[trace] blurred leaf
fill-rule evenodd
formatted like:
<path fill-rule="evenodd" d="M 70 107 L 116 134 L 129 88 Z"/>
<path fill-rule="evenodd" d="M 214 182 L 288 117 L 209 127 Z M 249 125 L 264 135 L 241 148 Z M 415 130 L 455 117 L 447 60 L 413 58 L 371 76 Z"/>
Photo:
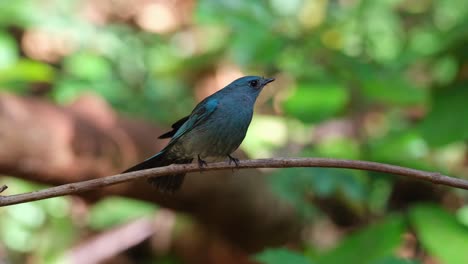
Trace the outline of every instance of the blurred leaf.
<path fill-rule="evenodd" d="M 262 64 L 266 66 L 273 64 L 276 59 L 278 53 L 280 53 L 284 40 L 278 38 L 273 34 L 263 28 L 259 28 L 253 25 L 247 28 L 242 32 L 250 37 L 236 37 L 230 44 L 233 50 L 233 59 L 243 66 L 254 65 L 258 66 Z"/>
<path fill-rule="evenodd" d="M 437 1 L 433 3 L 434 5 L 433 9 L 434 15 L 434 21 L 437 27 L 442 30 L 448 30 L 458 24 L 456 23 L 461 23 L 468 13 L 468 9 L 464 0 L 452 0 L 448 1 Z"/>
<path fill-rule="evenodd" d="M 285 145 L 287 141 L 287 131 L 285 119 L 280 117 L 255 115 L 251 123 L 246 137 L 242 144 L 242 148 L 253 158 L 259 158 L 270 157 L 273 155 L 274 151 Z M 265 131 L 275 131 L 275 133 L 265 133 Z"/>
<path fill-rule="evenodd" d="M 433 66 L 432 71 L 433 78 L 441 85 L 448 84 L 454 79 L 457 73 L 458 69 L 458 67 L 456 59 L 452 57 L 448 56 L 437 60 Z"/>
<path fill-rule="evenodd" d="M 379 74 L 375 72 L 368 72 L 368 75 L 364 77 L 362 89 L 363 94 L 372 102 L 380 102 L 390 104 L 403 105 L 422 104 L 426 99 L 426 93 L 424 90 L 414 86 L 408 81 L 403 79 L 399 76 L 395 76 L 395 74 Z"/>
<path fill-rule="evenodd" d="M 8 1 L 0 1 L 0 25 L 26 25 L 32 22 L 37 16 L 37 7 L 33 1 L 29 0 L 16 0 L 12 2 Z"/>
<path fill-rule="evenodd" d="M 292 251 L 287 249 L 281 248 L 276 249 L 267 249 L 255 255 L 254 259 L 259 262 L 265 264 L 286 264 L 284 263 L 293 264 L 313 264 L 313 262 L 301 254 Z"/>
<path fill-rule="evenodd" d="M 433 105 L 431 110 L 423 121 L 420 127 L 423 136 L 431 146 L 442 146 L 457 141 L 462 141 L 468 139 L 468 122 L 465 121 L 468 114 L 467 100 L 468 96 L 468 86 L 457 86 L 439 92 L 435 92 L 433 100 Z"/>
<path fill-rule="evenodd" d="M 353 159 L 358 159 L 360 155 L 360 147 L 357 142 L 351 139 L 347 138 L 328 138 L 319 142 L 318 142 L 316 147 L 318 155 L 324 157 L 334 158 Z"/>
<path fill-rule="evenodd" d="M 279 38 L 272 32 L 274 24 L 272 21 L 273 17 L 267 4 L 263 1 L 230 1 L 220 1 L 207 0 L 203 1 L 199 1 L 196 11 L 196 20 L 204 24 L 210 24 L 223 25 L 227 30 L 231 30 L 228 41 L 233 60 L 239 64 L 246 67 L 254 64 L 257 68 L 260 64 L 266 67 L 273 64 L 281 50 L 285 41 L 284 38 Z"/>
<path fill-rule="evenodd" d="M 66 215 L 59 217 L 52 217 L 48 218 L 48 222 L 46 228 L 42 229 L 40 235 L 36 237 L 38 241 L 35 251 L 41 256 L 41 259 L 44 259 L 44 263 L 61 263 L 52 261 L 55 260 L 64 254 L 75 242 L 78 238 L 80 229 L 77 227 L 75 222 L 71 219 L 69 211 L 64 211 Z"/>
<path fill-rule="evenodd" d="M 122 87 L 123 83 L 116 80 L 111 79 L 100 81 L 85 81 L 74 79 L 70 79 L 66 78 L 56 82 L 52 95 L 55 100 L 60 103 L 68 103 L 74 100 L 83 94 L 89 92 L 93 94 L 97 94 L 101 96 L 106 99 L 109 103 L 113 104 L 116 102 L 130 98 L 131 98 L 131 90 L 127 89 L 128 88 L 123 86 Z M 141 108 L 142 102 L 138 102 Z M 131 102 L 127 103 L 131 105 Z"/>
<path fill-rule="evenodd" d="M 232 27 L 239 29 L 247 29 L 253 26 L 268 26 L 273 17 L 266 2 L 264 1 L 226 1 L 208 0 L 198 1 L 197 8 L 195 12 L 197 21 L 201 23 L 211 24 L 209 23 L 229 25 Z M 242 31 L 242 36 L 245 37 L 245 35 Z"/>
<path fill-rule="evenodd" d="M 387 179 L 392 176 L 385 174 L 373 172 L 368 172 L 369 177 L 370 181 L 369 188 L 369 192 L 368 196 L 366 200 L 368 204 L 369 211 L 375 215 L 381 215 L 385 213 L 387 208 L 388 201 L 390 197 L 392 190 L 392 179 Z"/>
<path fill-rule="evenodd" d="M 325 84 L 327 83 L 303 83 L 298 86 L 290 97 L 285 101 L 284 106 L 286 113 L 295 117 L 304 122 L 318 122 L 331 117 L 343 110 L 348 100 L 348 91 L 342 85 L 331 83 Z"/>
<path fill-rule="evenodd" d="M 418 264 L 422 263 L 418 260 L 415 260 L 398 258 L 393 256 L 389 256 L 374 262 L 371 263 L 374 264 Z"/>
<path fill-rule="evenodd" d="M 311 180 L 315 175 L 311 174 L 307 169 L 301 168 L 292 168 L 285 170 L 279 170 L 268 177 L 272 189 L 276 194 L 290 202 L 296 209 L 301 217 L 306 218 L 310 218 L 315 214 L 316 210 L 315 206 L 306 199 L 306 194 L 310 193 Z M 327 190 L 334 188 L 326 186 L 326 183 L 323 183 L 319 186 L 327 193 L 331 192 Z"/>
<path fill-rule="evenodd" d="M 18 57 L 18 49 L 14 39 L 10 36 L 0 31 L 0 69 L 2 69 L 12 65 L 17 61 Z"/>
<path fill-rule="evenodd" d="M 410 220 L 412 225 L 416 231 L 416 233 L 421 242 L 423 247 L 432 255 L 436 256 L 442 263 L 449 264 L 465 264 L 468 259 L 468 227 L 464 226 L 459 222 L 457 220 L 455 216 L 447 212 L 438 205 L 432 204 L 425 204 L 412 207 L 409 212 Z"/>
<path fill-rule="evenodd" d="M 362 173 L 350 170 L 317 168 L 292 168 L 285 170 L 280 170 L 272 174 L 269 178 L 273 191 L 293 204 L 303 217 L 309 217 L 313 215 L 316 209 L 307 198 L 309 193 L 313 193 L 319 197 L 330 197 L 334 195 L 339 194 L 343 196 L 345 201 L 350 205 L 357 205 L 359 202 L 363 202 L 367 196 L 367 185 L 363 177 Z"/>
<path fill-rule="evenodd" d="M 113 226 L 125 223 L 130 220 L 145 216 L 151 215 L 155 212 L 156 208 L 154 205 L 140 201 L 126 198 L 115 197 L 111 197 L 100 201 L 94 205 L 91 209 L 89 217 L 89 224 L 92 228 L 100 230 L 109 228 Z"/>
<path fill-rule="evenodd" d="M 386 136 L 378 139 L 371 140 L 369 143 L 369 147 L 370 151 L 369 156 L 371 160 L 397 164 L 407 166 L 424 169 L 430 169 L 423 159 L 428 154 L 429 148 L 419 132 L 411 129 L 406 129 L 401 131 L 390 133 Z"/>
<path fill-rule="evenodd" d="M 345 238 L 335 249 L 331 250 L 318 258 L 316 262 L 323 264 L 340 264 L 344 263 L 351 264 L 371 264 L 379 260 L 392 254 L 396 248 L 400 245 L 405 226 L 401 215 L 389 215 L 380 222 L 376 224 L 373 224 Z M 365 255 L 361 253 L 365 251 Z"/>
<path fill-rule="evenodd" d="M 36 245 L 34 238 L 34 233 L 31 229 L 24 225 L 16 223 L 16 220 L 10 217 L 6 217 L 2 215 L 3 219 L 1 219 L 0 226 L 0 237 L 1 241 L 4 241 L 6 247 L 12 250 L 23 252 L 27 252 L 33 249 Z"/>
<path fill-rule="evenodd" d="M 468 227 L 468 205 L 465 205 L 458 210 L 456 215 L 458 220 L 459 221 L 463 224 Z"/>
<path fill-rule="evenodd" d="M 24 203 L 18 205 L 14 207 L 7 207 L 7 211 L 12 219 L 20 224 L 32 229 L 36 229 L 40 227 L 44 223 L 45 219 L 45 213 L 43 208 L 37 203 Z"/>
<path fill-rule="evenodd" d="M 75 80 L 68 79 L 64 79 L 57 82 L 56 83 L 53 91 L 52 96 L 56 102 L 63 104 L 68 103 L 76 99 L 86 90 L 90 90 L 90 84 L 86 82 Z"/>
<path fill-rule="evenodd" d="M 391 7 L 392 1 L 373 1 L 368 3 L 365 14 L 366 19 L 364 20 L 366 29 L 368 34 L 368 49 L 371 56 L 378 61 L 387 62 L 396 58 L 402 48 L 403 44 L 401 36 L 403 33 L 397 13 L 393 12 Z"/>
<path fill-rule="evenodd" d="M 70 201 L 65 197 L 56 197 L 56 198 L 21 204 L 6 208 L 0 212 L 0 237 L 7 247 L 12 250 L 22 252 L 33 252 L 42 258 L 46 258 L 62 254 L 64 250 L 70 246 L 76 237 L 77 230 L 70 217 Z M 10 187 L 5 192 L 13 190 L 17 193 L 32 192 L 40 187 L 36 184 L 15 178 L 10 178 L 2 177 L 2 183 L 6 184 Z"/>
<path fill-rule="evenodd" d="M 64 65 L 64 70 L 74 76 L 80 79 L 85 80 L 99 80 L 113 77 L 111 74 L 110 64 L 102 56 L 98 56 L 90 53 L 83 52 L 77 53 L 65 58 Z"/>
<path fill-rule="evenodd" d="M 410 35 L 410 46 L 413 52 L 419 55 L 431 55 L 439 52 L 443 45 L 442 43 L 442 39 L 438 32 L 432 28 L 424 27 L 417 27 Z"/>
<path fill-rule="evenodd" d="M 52 82 L 55 77 L 55 70 L 48 64 L 32 60 L 22 59 L 17 62 L 17 63 L 5 68 L 0 69 L 0 83 L 13 82 L 17 81 L 22 82 Z"/>

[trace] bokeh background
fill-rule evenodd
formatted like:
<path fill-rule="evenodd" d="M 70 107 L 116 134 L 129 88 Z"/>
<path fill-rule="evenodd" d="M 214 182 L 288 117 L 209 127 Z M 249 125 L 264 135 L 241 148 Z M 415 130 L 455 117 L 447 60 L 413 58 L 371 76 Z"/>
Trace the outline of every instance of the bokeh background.
<path fill-rule="evenodd" d="M 175 121 L 188 114 L 198 101 L 242 75 L 261 75 L 278 79 L 263 91 L 257 103 L 255 117 L 237 157 L 245 158 L 292 157 L 324 157 L 371 160 L 438 172 L 468 179 L 468 6 L 464 0 L 266 0 L 260 1 L 164 0 L 0 0 L 0 183 L 10 186 L 2 195 L 16 194 L 55 185 L 115 174 L 162 148 L 166 142 L 156 138 Z M 379 173 L 335 169 L 301 168 L 277 170 L 273 169 L 195 174 L 189 176 L 180 192 L 171 196 L 158 194 L 143 181 L 115 186 L 70 197 L 63 197 L 7 207 L 0 210 L 0 263 L 196 263 L 437 264 L 468 264 L 468 192 Z"/>

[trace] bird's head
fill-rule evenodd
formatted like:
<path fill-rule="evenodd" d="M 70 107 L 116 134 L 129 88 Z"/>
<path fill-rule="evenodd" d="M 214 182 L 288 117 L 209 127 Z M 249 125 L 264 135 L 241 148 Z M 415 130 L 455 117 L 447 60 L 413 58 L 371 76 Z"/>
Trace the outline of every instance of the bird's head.
<path fill-rule="evenodd" d="M 272 78 L 267 78 L 256 76 L 244 76 L 232 82 L 229 86 L 236 90 L 236 91 L 251 94 L 256 96 L 260 93 L 264 86 L 265 86 L 269 83 L 274 81 L 276 79 Z"/>

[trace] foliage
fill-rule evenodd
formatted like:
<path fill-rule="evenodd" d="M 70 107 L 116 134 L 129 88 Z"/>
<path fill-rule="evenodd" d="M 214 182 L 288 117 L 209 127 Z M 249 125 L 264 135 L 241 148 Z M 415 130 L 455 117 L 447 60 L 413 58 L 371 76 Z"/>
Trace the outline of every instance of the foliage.
<path fill-rule="evenodd" d="M 348 1 L 310 0 L 227 1 L 199 0 L 185 13 L 179 11 L 182 1 L 154 1 L 162 4 L 149 7 L 150 1 L 15 0 L 0 2 L 0 89 L 19 94 L 39 96 L 59 104 L 68 104 L 86 93 L 95 93 L 103 97 L 120 113 L 168 125 L 189 112 L 202 97 L 221 87 L 240 74 L 256 74 L 276 77 L 277 81 L 264 90 L 257 104 L 258 110 L 242 147 L 251 157 L 288 156 L 314 156 L 371 160 L 435 171 L 467 178 L 468 98 L 467 56 L 468 34 L 468 5 L 462 0 L 431 1 L 375 0 Z M 273 171 L 269 178 L 272 191 L 292 205 L 308 228 L 314 228 L 317 220 L 334 221 L 334 228 L 344 235 L 333 244 L 333 249 L 320 247 L 308 237 L 304 237 L 303 250 L 270 249 L 256 255 L 255 259 L 264 263 L 358 263 L 381 264 L 424 263 L 425 259 L 404 259 L 398 249 L 406 247 L 404 236 L 414 233 L 425 254 L 444 263 L 454 264 L 466 261 L 468 210 L 455 201 L 466 201 L 467 193 L 430 188 L 423 194 L 409 182 L 378 173 L 331 169 L 300 169 Z M 49 263 L 80 238 L 82 229 L 97 231 L 152 213 L 156 209 L 151 205 L 113 198 L 91 206 L 86 213 L 88 220 L 84 224 L 58 212 L 73 212 L 72 201 L 63 198 L 27 204 L 0 212 L 0 236 L 13 260 L 22 262 L 30 255 Z M 342 219 L 323 209 L 324 201 L 339 204 L 351 219 Z M 415 205 L 415 201 L 428 200 L 428 195 L 435 204 Z M 9 185 L 27 186 L 28 184 L 9 179 Z M 160 18 L 159 14 L 167 14 L 167 20 Z M 151 10 L 162 12 L 146 15 Z"/>
<path fill-rule="evenodd" d="M 302 264 L 313 264 L 313 262 L 309 260 L 305 257 L 300 254 L 294 252 L 286 249 L 268 249 L 256 255 L 255 258 L 258 261 L 262 263 L 269 264 L 279 264 L 283 263 Z"/>
<path fill-rule="evenodd" d="M 468 226 L 464 226 L 452 215 L 435 205 L 422 205 L 412 208 L 410 215 L 411 222 L 419 236 L 423 247 L 436 256 L 444 263 L 450 264 L 463 263 L 468 259 L 468 252 L 465 250 L 468 245 Z"/>

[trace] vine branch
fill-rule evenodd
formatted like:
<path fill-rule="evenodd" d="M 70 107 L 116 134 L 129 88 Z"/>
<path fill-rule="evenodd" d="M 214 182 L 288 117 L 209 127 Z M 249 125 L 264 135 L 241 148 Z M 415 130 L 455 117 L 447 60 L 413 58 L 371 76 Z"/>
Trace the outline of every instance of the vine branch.
<path fill-rule="evenodd" d="M 261 168 L 281 168 L 304 167 L 341 168 L 363 170 L 393 174 L 426 181 L 436 184 L 444 185 L 458 188 L 468 190 L 468 180 L 448 176 L 435 172 L 428 172 L 404 167 L 381 163 L 365 161 L 321 158 L 273 158 L 271 159 L 243 160 L 239 162 L 237 169 Z M 172 174 L 214 170 L 236 169 L 234 164 L 231 165 L 227 162 L 219 162 L 215 163 L 210 163 L 205 167 L 199 168 L 197 164 L 181 164 L 155 168 L 110 176 L 102 178 L 61 185 L 27 193 L 4 196 L 0 196 L 0 207 L 45 199 L 55 197 L 79 193 L 103 187 L 149 177 L 157 177 Z M 6 189 L 6 186 L 2 186 L 2 191 Z"/>

